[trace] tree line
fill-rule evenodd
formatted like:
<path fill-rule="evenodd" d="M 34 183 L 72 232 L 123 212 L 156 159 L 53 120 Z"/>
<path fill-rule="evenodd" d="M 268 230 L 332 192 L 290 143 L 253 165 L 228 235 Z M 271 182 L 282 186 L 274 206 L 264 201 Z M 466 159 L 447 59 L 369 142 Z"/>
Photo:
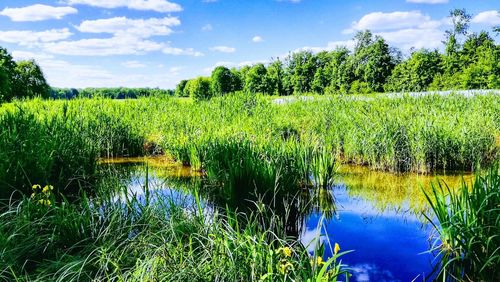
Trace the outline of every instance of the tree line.
<path fill-rule="evenodd" d="M 92 98 L 98 97 L 102 98 L 121 99 L 155 96 L 173 96 L 174 91 L 170 90 L 155 88 L 126 88 L 122 87 L 112 88 L 86 88 L 82 89 L 70 88 L 51 88 L 47 82 L 40 66 L 33 60 L 29 60 L 15 61 L 7 49 L 0 47 L 0 102 L 8 102 L 14 99 L 21 99 L 39 97 L 47 99 L 70 99 L 79 97 Z"/>
<path fill-rule="evenodd" d="M 422 49 L 418 50 L 412 49 L 407 56 L 403 56 L 402 52 L 390 46 L 383 37 L 373 34 L 368 30 L 358 32 L 354 38 L 354 47 L 352 51 L 343 46 L 334 50 L 316 53 L 305 51 L 290 53 L 283 61 L 279 58 L 273 59 L 268 65 L 260 64 L 230 69 L 224 66 L 219 66 L 214 69 L 210 77 L 201 77 L 180 81 L 175 90 L 175 95 L 181 97 L 191 96 L 196 99 L 206 99 L 216 95 L 223 95 L 231 92 L 242 91 L 272 95 L 287 95 L 309 93 L 359 93 L 382 92 L 403 92 L 437 90 L 470 89 L 500 89 L 500 47 L 486 30 L 476 33 L 469 32 L 469 24 L 472 17 L 463 9 L 455 9 L 449 13 L 454 27 L 446 31 L 445 47 L 443 54 L 437 50 Z M 498 33 L 500 28 L 494 27 L 493 32 Z"/>
<path fill-rule="evenodd" d="M 162 89 L 158 88 L 133 88 L 117 87 L 115 88 L 85 88 L 81 89 L 71 88 L 52 88 L 50 92 L 50 98 L 55 99 L 62 99 L 85 98 L 99 98 L 122 99 L 135 99 L 140 97 L 161 96 L 173 96 L 174 92 L 173 90 Z"/>
<path fill-rule="evenodd" d="M 44 98 L 48 98 L 50 94 L 50 88 L 39 65 L 33 60 L 14 61 L 10 53 L 4 48 L 0 47 L 0 102 L 9 101 L 15 98 L 32 98 L 36 96 L 40 96 Z"/>

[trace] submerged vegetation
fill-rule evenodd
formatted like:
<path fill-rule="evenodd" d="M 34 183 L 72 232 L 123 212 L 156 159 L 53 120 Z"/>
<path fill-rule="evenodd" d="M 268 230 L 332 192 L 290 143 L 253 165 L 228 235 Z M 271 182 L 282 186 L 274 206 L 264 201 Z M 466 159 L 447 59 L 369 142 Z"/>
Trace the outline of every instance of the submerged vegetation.
<path fill-rule="evenodd" d="M 432 191 L 425 194 L 431 206 L 436 222 L 431 217 L 427 217 L 432 223 L 437 234 L 434 250 L 442 257 L 440 275 L 451 281 L 457 280 L 474 281 L 498 281 L 500 277 L 500 178 L 498 166 L 489 170 L 485 176 L 478 175 L 470 184 L 463 182 L 458 192 L 452 192 L 446 184 L 441 182 L 434 185 Z"/>

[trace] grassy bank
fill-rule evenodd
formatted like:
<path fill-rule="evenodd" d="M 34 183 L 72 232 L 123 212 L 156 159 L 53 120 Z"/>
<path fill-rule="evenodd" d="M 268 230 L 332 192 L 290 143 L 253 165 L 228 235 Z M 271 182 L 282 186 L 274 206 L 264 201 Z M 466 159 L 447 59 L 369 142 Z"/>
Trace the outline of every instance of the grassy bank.
<path fill-rule="evenodd" d="M 118 192 L 121 187 L 112 187 L 113 181 L 107 181 L 97 198 L 90 199 L 84 196 L 78 202 L 56 201 L 50 188 L 35 187 L 34 196 L 11 203 L 5 211 L 0 214 L 0 279 L 11 281 L 213 281 L 334 281 L 338 278 L 345 279 L 346 272 L 340 263 L 341 254 L 336 247 L 336 255 L 326 262 L 321 259 L 322 252 L 319 248 L 312 257 L 302 244 L 280 232 L 283 223 L 279 216 L 269 216 L 269 212 L 240 215 L 227 211 L 221 214 L 213 210 L 173 203 L 168 197 L 155 195 L 154 202 L 134 197 L 116 199 L 110 191 Z M 264 227 L 260 223 L 263 215 L 273 228 Z"/>
<path fill-rule="evenodd" d="M 306 174 L 316 173 L 317 182 L 328 182 L 329 166 L 333 159 L 344 162 L 368 165 L 372 168 L 397 172 L 413 171 L 426 172 L 445 169 L 470 170 L 486 165 L 498 157 L 498 138 L 500 130 L 500 99 L 494 94 L 465 97 L 461 95 L 428 95 L 421 97 L 335 97 L 300 100 L 279 104 L 267 98 L 253 95 L 238 94 L 197 103 L 189 100 L 170 98 L 149 98 L 121 101 L 101 99 L 84 99 L 68 101 L 44 101 L 36 100 L 1 105 L 0 110 L 0 126 L 4 129 L 0 134 L 0 166 L 2 170 L 0 177 L 1 190 L 4 198 L 16 188 L 28 191 L 32 183 L 53 184 L 59 189 L 70 186 L 69 182 L 83 184 L 95 169 L 95 160 L 99 157 L 133 156 L 164 151 L 180 162 L 217 174 L 210 166 L 221 166 L 217 150 L 237 140 L 249 146 L 236 148 L 243 157 L 264 156 L 278 152 L 284 147 L 301 148 L 295 151 L 288 149 L 288 157 L 279 159 L 280 165 L 287 169 L 290 157 L 296 163 L 309 159 L 312 151 L 322 151 L 327 158 L 310 160 L 301 169 L 302 180 L 307 180 Z"/>

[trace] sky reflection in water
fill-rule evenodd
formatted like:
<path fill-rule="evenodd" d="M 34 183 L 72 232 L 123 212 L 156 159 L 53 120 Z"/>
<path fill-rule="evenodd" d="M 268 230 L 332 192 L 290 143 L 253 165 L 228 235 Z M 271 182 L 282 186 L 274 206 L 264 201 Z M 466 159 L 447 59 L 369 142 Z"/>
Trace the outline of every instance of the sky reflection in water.
<path fill-rule="evenodd" d="M 301 241 L 312 251 L 315 247 L 311 240 L 317 237 L 318 233 L 322 234 L 321 241 L 326 243 L 325 260 L 333 254 L 328 242 L 333 246 L 336 242 L 340 244 L 342 251 L 351 250 L 355 251 L 342 257 L 343 264 L 348 264 L 354 274 L 350 281 L 423 281 L 425 277 L 431 273 L 434 256 L 428 252 L 430 245 L 429 241 L 430 227 L 422 217 L 422 212 L 427 211 L 421 188 L 428 187 L 429 182 L 435 180 L 435 176 L 409 175 L 396 175 L 370 171 L 364 168 L 343 167 L 339 183 L 330 190 L 321 192 L 315 208 L 309 209 L 309 213 L 300 217 L 302 221 L 300 231 Z M 153 188 L 152 197 L 169 197 L 175 202 L 183 205 L 192 212 L 197 207 L 189 189 L 190 181 L 179 181 L 179 170 L 175 169 L 173 175 L 168 172 L 173 170 L 170 164 L 167 170 L 154 166 L 149 168 L 149 185 Z M 144 199 L 145 170 L 143 165 L 129 166 L 131 172 L 127 181 L 129 196 L 134 196 Z M 461 176 L 447 176 L 443 179 L 453 187 L 461 180 Z M 333 205 L 337 212 L 332 218 L 331 212 L 323 212 L 322 208 L 332 208 Z M 204 203 L 205 213 L 213 211 L 212 203 Z M 323 203 L 335 199 L 335 205 Z"/>

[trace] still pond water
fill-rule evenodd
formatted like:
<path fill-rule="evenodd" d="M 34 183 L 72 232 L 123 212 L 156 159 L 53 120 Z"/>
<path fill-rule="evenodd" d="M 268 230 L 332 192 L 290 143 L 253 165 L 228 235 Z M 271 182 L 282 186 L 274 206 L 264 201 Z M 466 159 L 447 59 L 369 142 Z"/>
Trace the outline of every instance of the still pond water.
<path fill-rule="evenodd" d="M 326 246 L 324 260 L 328 259 L 333 253 L 328 244 L 340 243 L 342 251 L 355 250 L 342 257 L 342 262 L 348 265 L 353 275 L 349 281 L 432 281 L 432 271 L 438 260 L 428 251 L 432 243 L 429 239 L 432 231 L 423 214 L 429 212 L 421 189 L 427 189 L 431 181 L 436 181 L 437 176 L 451 187 L 457 187 L 462 180 L 469 181 L 471 175 L 420 175 L 412 174 L 398 175 L 372 171 L 364 167 L 344 166 L 339 169 L 337 184 L 327 190 L 308 192 L 299 201 L 308 203 L 307 208 L 299 207 L 287 217 L 287 232 L 300 237 L 301 242 L 312 251 L 319 234 Z M 124 180 L 128 188 L 128 194 L 137 197 L 144 197 L 143 189 L 148 174 L 148 186 L 154 191 L 150 194 L 154 196 L 170 197 L 175 202 L 194 209 L 196 205 L 189 188 L 201 184 L 200 175 L 192 172 L 189 167 L 183 167 L 161 158 L 108 160 L 103 163 L 127 172 Z M 237 199 L 232 203 L 209 194 L 200 193 L 207 213 L 215 206 L 227 206 L 241 209 L 241 199 Z M 146 162 L 148 171 L 146 175 Z"/>

